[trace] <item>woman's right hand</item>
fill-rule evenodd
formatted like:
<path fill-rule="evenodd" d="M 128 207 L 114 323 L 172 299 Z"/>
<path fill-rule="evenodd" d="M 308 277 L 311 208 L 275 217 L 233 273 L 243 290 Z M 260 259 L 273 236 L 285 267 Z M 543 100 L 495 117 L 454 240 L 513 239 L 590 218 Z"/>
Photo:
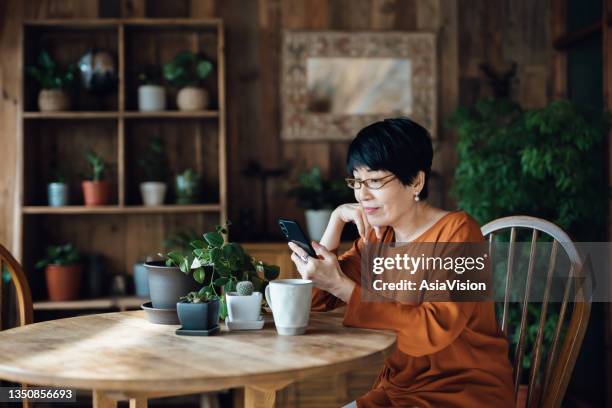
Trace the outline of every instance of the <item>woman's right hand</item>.
<path fill-rule="evenodd" d="M 334 215 L 340 220 L 345 223 L 353 222 L 356 225 L 359 233 L 364 242 L 367 242 L 367 238 L 373 228 L 377 238 L 381 240 L 382 234 L 382 228 L 377 226 L 371 226 L 367 219 L 367 217 L 361 205 L 357 203 L 348 203 L 338 206 L 334 211 Z"/>

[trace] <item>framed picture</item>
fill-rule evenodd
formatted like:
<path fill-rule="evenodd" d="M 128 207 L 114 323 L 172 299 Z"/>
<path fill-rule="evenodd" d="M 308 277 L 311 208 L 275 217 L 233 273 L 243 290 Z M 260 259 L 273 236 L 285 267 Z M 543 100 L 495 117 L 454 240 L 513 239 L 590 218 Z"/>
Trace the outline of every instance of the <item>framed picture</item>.
<path fill-rule="evenodd" d="M 351 140 L 362 127 L 388 117 L 407 116 L 425 127 L 435 136 L 437 129 L 437 50 L 435 33 L 426 32 L 389 32 L 285 31 L 283 35 L 281 76 L 282 136 L 283 140 Z"/>

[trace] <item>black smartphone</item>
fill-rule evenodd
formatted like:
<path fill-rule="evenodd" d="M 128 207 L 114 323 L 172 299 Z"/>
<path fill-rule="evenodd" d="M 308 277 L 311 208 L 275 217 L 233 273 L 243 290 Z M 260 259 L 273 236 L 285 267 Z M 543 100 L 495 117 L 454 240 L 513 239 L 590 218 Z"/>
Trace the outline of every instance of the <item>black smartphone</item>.
<path fill-rule="evenodd" d="M 309 240 L 297 221 L 291 220 L 279 219 L 278 222 L 280 228 L 283 234 L 287 240 L 293 242 L 299 246 L 307 252 L 311 256 L 316 258 L 317 256 L 314 250 L 311 245 Z"/>

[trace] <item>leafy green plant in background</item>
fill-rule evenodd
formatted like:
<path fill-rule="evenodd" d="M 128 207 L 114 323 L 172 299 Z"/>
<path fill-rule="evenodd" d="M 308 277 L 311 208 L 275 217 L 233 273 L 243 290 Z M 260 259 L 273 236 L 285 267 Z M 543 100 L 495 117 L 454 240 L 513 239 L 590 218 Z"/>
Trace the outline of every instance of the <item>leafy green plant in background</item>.
<path fill-rule="evenodd" d="M 104 179 L 107 166 L 105 162 L 102 157 L 94 152 L 90 151 L 86 153 L 86 158 L 91 170 L 90 180 L 95 181 L 100 181 Z"/>
<path fill-rule="evenodd" d="M 138 80 L 141 85 L 161 85 L 162 79 L 162 72 L 160 67 L 156 65 L 147 65 L 139 71 L 137 76 Z"/>
<path fill-rule="evenodd" d="M 311 170 L 300 173 L 297 180 L 297 185 L 289 190 L 289 196 L 297 198 L 297 203 L 300 208 L 313 210 L 328 209 L 332 209 L 343 203 L 350 201 L 353 195 L 352 191 L 348 189 L 343 180 L 335 180 L 331 181 L 323 179 L 320 169 L 314 166 Z"/>
<path fill-rule="evenodd" d="M 65 245 L 52 246 L 48 246 L 46 250 L 46 256 L 35 264 L 36 268 L 43 268 L 49 265 L 73 265 L 79 263 L 80 259 L 80 255 L 76 248 L 71 244 L 63 244 Z"/>
<path fill-rule="evenodd" d="M 220 298 L 221 302 L 221 317 L 225 318 L 227 311 L 225 300 L 216 289 L 221 287 L 225 293 L 235 291 L 237 282 L 244 281 L 251 281 L 255 290 L 263 291 L 270 280 L 274 280 L 279 276 L 280 268 L 275 265 L 268 265 L 251 257 L 238 243 L 226 242 L 224 235 L 228 233 L 226 228 L 230 225 L 229 221 L 225 226 L 217 226 L 214 231 L 204 233 L 202 238 L 190 242 L 191 252 L 186 254 L 180 251 L 172 251 L 160 256 L 165 257 L 167 266 L 176 266 L 185 274 L 192 273 L 195 280 L 199 283 L 204 285 L 197 294 L 192 293 L 187 295 L 194 299 L 208 300 Z M 207 275 L 206 268 L 212 272 Z"/>
<path fill-rule="evenodd" d="M 163 65 L 163 75 L 170 83 L 179 88 L 187 86 L 197 86 L 210 74 L 213 68 L 212 63 L 201 54 L 196 54 L 189 51 L 181 51 L 170 61 Z"/>
<path fill-rule="evenodd" d="M 459 161 L 455 174 L 454 194 L 458 200 L 458 206 L 472 215 L 482 224 L 497 218 L 514 214 L 525 214 L 547 219 L 573 234 L 579 240 L 594 240 L 599 236 L 592 226 L 600 225 L 605 216 L 606 193 L 603 154 L 603 137 L 607 124 L 607 117 L 591 118 L 567 101 L 556 101 L 541 109 L 523 111 L 518 105 L 506 100 L 487 99 L 479 101 L 471 108 L 461 107 L 454 113 L 449 125 L 458 131 L 459 139 L 457 146 Z"/>
<path fill-rule="evenodd" d="M 584 112 L 567 101 L 554 101 L 542 109 L 526 110 L 508 100 L 485 99 L 479 101 L 472 107 L 459 107 L 448 124 L 457 131 L 459 138 L 457 146 L 459 161 L 455 174 L 453 193 L 458 202 L 458 206 L 474 216 L 481 225 L 497 218 L 518 214 L 535 216 L 551 221 L 570 233 L 577 240 L 600 240 L 604 231 L 600 231 L 608 197 L 604 174 L 603 137 L 608 127 L 608 116 Z M 533 358 L 533 349 L 539 324 L 541 304 L 532 302 L 528 304 L 525 340 L 526 352 L 522 362 L 525 380 Z M 521 317 L 521 305 L 511 302 L 508 313 L 509 337 L 512 355 L 519 339 L 518 329 Z M 549 349 L 558 319 L 558 304 L 551 303 L 545 320 L 543 348 L 545 352 Z M 505 277 L 505 268 L 497 264 L 495 277 Z M 497 304 L 498 315 L 501 315 L 501 305 Z"/>
<path fill-rule="evenodd" d="M 166 158 L 163 140 L 159 135 L 151 138 L 139 161 L 139 164 L 145 175 L 145 181 L 152 181 L 165 182 L 167 175 L 167 167 Z"/>
<path fill-rule="evenodd" d="M 61 70 L 46 51 L 42 51 L 39 55 L 37 61 L 37 65 L 31 65 L 26 67 L 26 72 L 38 82 L 42 89 L 61 89 L 66 88 L 74 82 L 76 69 L 75 65 L 71 65 L 65 70 Z"/>

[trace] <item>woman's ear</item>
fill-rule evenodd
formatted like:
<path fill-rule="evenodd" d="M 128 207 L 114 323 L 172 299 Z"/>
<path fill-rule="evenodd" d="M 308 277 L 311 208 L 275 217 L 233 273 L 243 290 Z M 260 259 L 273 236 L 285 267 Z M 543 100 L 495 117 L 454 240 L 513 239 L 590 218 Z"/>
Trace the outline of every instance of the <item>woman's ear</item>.
<path fill-rule="evenodd" d="M 415 177 L 414 181 L 412 185 L 413 188 L 420 193 L 422 190 L 424 186 L 425 180 L 425 175 L 424 171 L 420 170 Z"/>

